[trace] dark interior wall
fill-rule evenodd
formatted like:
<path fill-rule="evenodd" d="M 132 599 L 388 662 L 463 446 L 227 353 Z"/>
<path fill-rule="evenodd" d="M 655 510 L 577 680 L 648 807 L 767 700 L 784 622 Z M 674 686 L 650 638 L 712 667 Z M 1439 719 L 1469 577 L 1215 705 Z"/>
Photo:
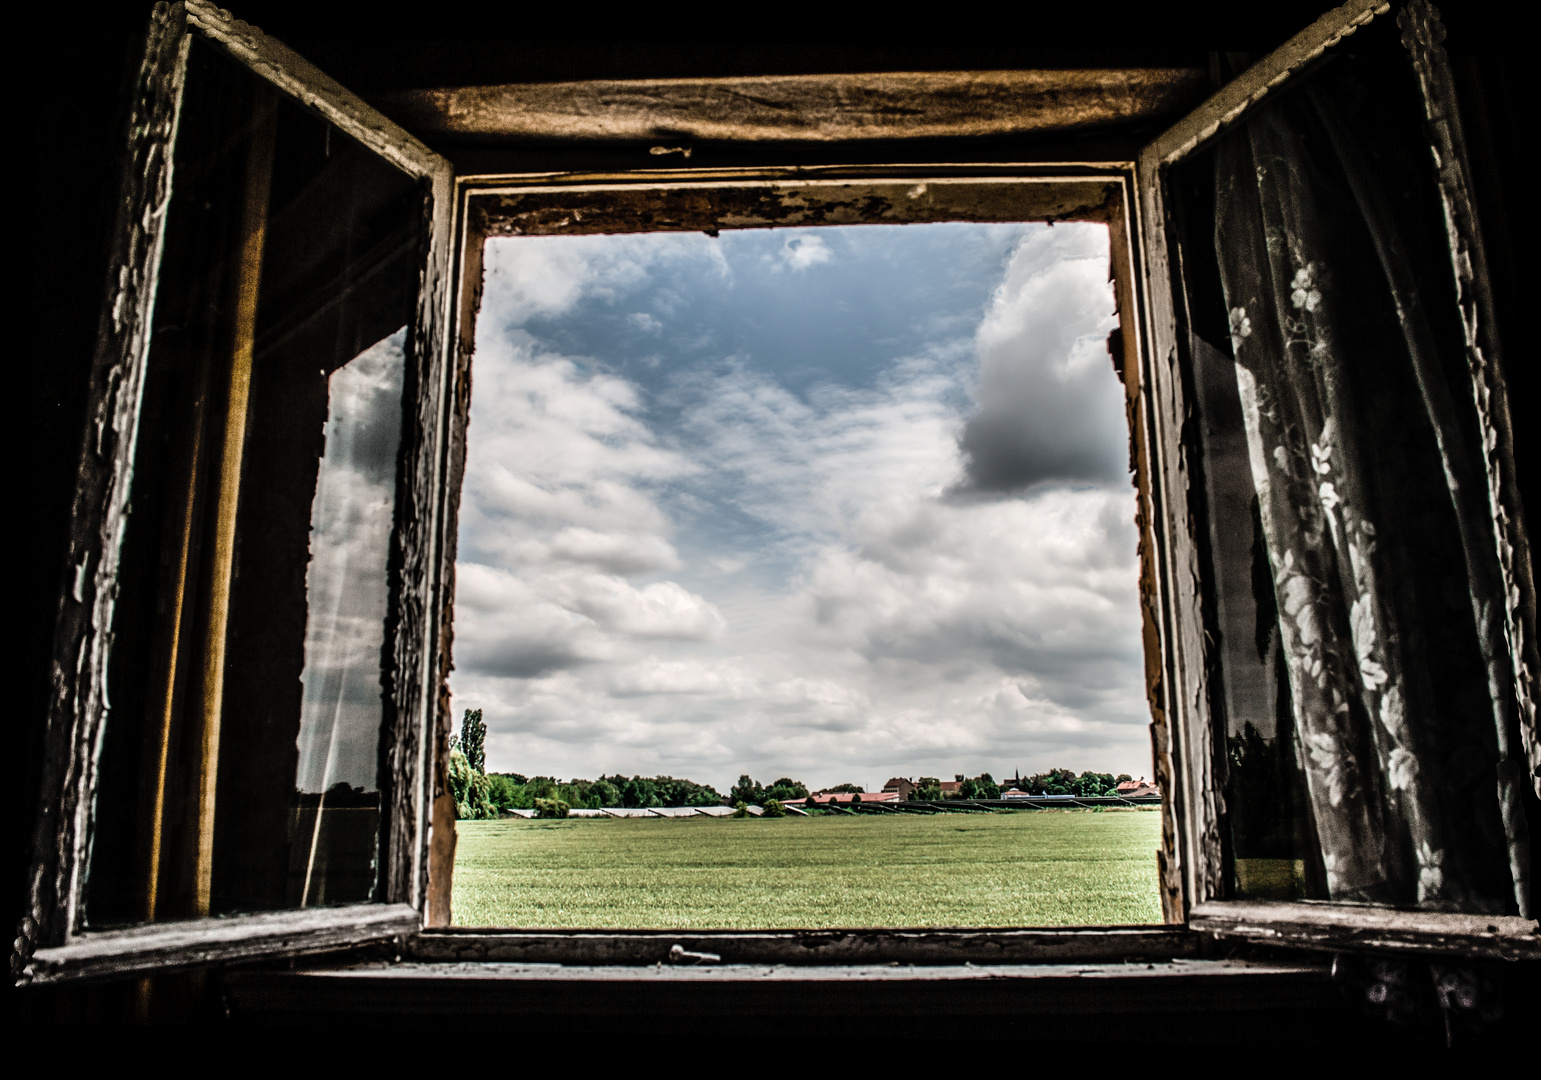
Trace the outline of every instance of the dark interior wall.
<path fill-rule="evenodd" d="M 996 26 L 975 11 L 964 26 L 909 23 L 899 32 L 873 24 L 870 11 L 830 17 L 799 14 L 783 25 L 754 25 L 741 35 L 716 12 L 670 10 L 665 28 L 659 8 L 639 6 L 640 15 L 605 20 L 602 33 L 573 31 L 597 25 L 597 16 L 531 16 L 528 6 L 453 0 L 387 9 L 358 0 L 229 1 L 234 13 L 292 45 L 334 77 L 366 95 L 404 88 L 501 82 L 945 69 L 1128 66 L 1206 66 L 1211 52 L 1266 53 L 1332 5 L 1321 1 L 1226 6 L 1105 0 L 1097 5 L 1033 5 Z M 7 876 L 11 924 L 24 905 L 24 884 L 48 691 L 51 637 L 83 420 L 84 389 L 104 290 L 106 240 L 113 220 L 123 122 L 123 91 L 137 61 L 138 43 L 151 3 L 114 4 L 29 39 L 32 118 L 29 221 L 35 258 L 29 260 L 23 414 L 25 517 L 19 532 L 26 560 L 12 609 L 21 647 L 10 722 L 17 730 L 8 820 L 22 841 L 11 845 Z M 1481 100 L 1480 123 L 1468 125 L 1492 250 L 1501 323 L 1516 327 L 1536 280 L 1535 260 L 1521 258 L 1535 239 L 1534 219 L 1513 210 L 1522 186 L 1520 140 L 1529 97 L 1520 87 L 1519 40 L 1498 4 L 1486 1 L 1443 5 L 1449 40 L 1469 104 Z M 1511 331 L 1509 372 L 1520 439 L 1529 437 L 1525 414 L 1538 397 L 1534 375 L 1518 353 L 1524 341 Z"/>

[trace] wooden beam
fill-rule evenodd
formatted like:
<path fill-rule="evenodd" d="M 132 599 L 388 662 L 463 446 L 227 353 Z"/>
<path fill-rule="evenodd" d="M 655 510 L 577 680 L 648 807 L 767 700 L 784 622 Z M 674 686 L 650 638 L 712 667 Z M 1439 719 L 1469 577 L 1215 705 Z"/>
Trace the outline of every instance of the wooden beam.
<path fill-rule="evenodd" d="M 1207 90 L 1206 72 L 1187 68 L 930 72 L 508 84 L 404 91 L 375 97 L 372 102 L 419 137 L 488 137 L 505 139 L 657 140 L 670 144 L 694 140 L 835 142 L 855 140 L 993 136 L 1076 131 L 1175 115 L 1202 99 Z"/>

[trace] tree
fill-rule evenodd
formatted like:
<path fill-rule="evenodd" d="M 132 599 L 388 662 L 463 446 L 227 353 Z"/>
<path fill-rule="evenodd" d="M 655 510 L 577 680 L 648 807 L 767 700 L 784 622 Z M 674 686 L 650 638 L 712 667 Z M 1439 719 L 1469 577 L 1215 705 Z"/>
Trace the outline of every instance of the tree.
<path fill-rule="evenodd" d="M 482 710 L 465 710 L 460 736 L 450 739 L 449 777 L 451 793 L 455 799 L 458 819 L 488 819 L 498 817 L 498 809 L 493 800 L 494 784 L 485 773 L 484 743 L 486 728 L 482 721 Z M 499 794 L 503 793 L 500 785 Z"/>
<path fill-rule="evenodd" d="M 748 805 L 745 801 L 741 800 L 735 802 L 733 818 L 747 818 L 751 816 L 748 811 Z"/>
<path fill-rule="evenodd" d="M 728 798 L 734 801 L 757 805 L 763 802 L 765 797 L 765 789 L 747 774 L 742 774 L 737 783 L 730 790 Z"/>
<path fill-rule="evenodd" d="M 568 818 L 570 807 L 568 803 L 559 799 L 536 799 L 534 805 L 536 818 Z"/>
<path fill-rule="evenodd" d="M 932 801 L 941 800 L 940 778 L 930 777 L 922 777 L 917 781 L 915 790 L 911 794 L 911 800 Z"/>
<path fill-rule="evenodd" d="M 516 782 L 514 777 L 504 774 L 491 774 L 487 777 L 489 784 L 489 800 L 497 810 L 513 808 L 519 805 L 520 797 L 523 793 L 523 784 Z"/>
<path fill-rule="evenodd" d="M 483 714 L 481 709 L 472 710 L 468 709 L 464 713 L 459 741 L 461 750 L 473 770 L 478 773 L 485 774 L 485 761 L 484 742 L 487 729 L 482 719 Z"/>
<path fill-rule="evenodd" d="M 842 783 L 826 789 L 827 792 L 844 793 L 864 793 L 864 789 L 861 786 L 849 783 Z"/>
<path fill-rule="evenodd" d="M 766 798 L 782 801 L 808 797 L 809 789 L 802 783 L 787 777 L 782 777 L 773 782 L 764 792 Z"/>
<path fill-rule="evenodd" d="M 722 795 L 709 785 L 699 785 L 690 795 L 685 804 L 691 806 L 716 806 L 724 804 Z"/>
<path fill-rule="evenodd" d="M 663 805 L 658 796 L 658 788 L 654 781 L 647 778 L 638 776 L 626 780 L 620 787 L 622 805 L 628 807 L 647 807 Z"/>
<path fill-rule="evenodd" d="M 1023 779 L 1023 789 L 1032 794 L 1063 795 L 1073 793 L 1072 786 L 1078 778 L 1072 770 L 1058 768 Z"/>
<path fill-rule="evenodd" d="M 451 750 L 448 766 L 450 792 L 455 799 L 457 819 L 488 819 L 497 817 L 498 813 L 491 800 L 491 783 L 485 775 L 472 769 L 465 755 L 457 748 Z"/>
<path fill-rule="evenodd" d="M 1071 785 L 1072 791 L 1076 795 L 1092 797 L 1099 796 L 1116 794 L 1116 781 L 1112 774 L 1100 773 L 1086 771 Z"/>
<path fill-rule="evenodd" d="M 616 806 L 620 804 L 621 796 L 618 788 L 611 782 L 603 778 L 593 783 L 589 790 L 589 798 L 597 807 Z"/>
<path fill-rule="evenodd" d="M 773 818 L 782 818 L 786 816 L 786 812 L 779 800 L 773 798 L 765 800 L 763 816 Z"/>

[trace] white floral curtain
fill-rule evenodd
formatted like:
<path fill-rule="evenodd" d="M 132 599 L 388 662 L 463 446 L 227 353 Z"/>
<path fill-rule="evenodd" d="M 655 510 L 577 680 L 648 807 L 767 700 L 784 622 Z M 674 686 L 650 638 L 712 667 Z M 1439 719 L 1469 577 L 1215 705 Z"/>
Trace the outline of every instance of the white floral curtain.
<path fill-rule="evenodd" d="M 1253 476 L 1272 572 L 1299 752 L 1331 899 L 1483 913 L 1529 913 L 1529 858 L 1510 661 L 1502 627 L 1503 596 L 1480 456 L 1480 439 L 1457 332 L 1443 311 L 1437 265 L 1425 241 L 1439 214 L 1413 176 L 1419 161 L 1392 145 L 1396 132 L 1377 129 L 1349 72 L 1329 69 L 1304 89 L 1283 95 L 1224 139 L 1216 155 L 1215 237 Z"/>

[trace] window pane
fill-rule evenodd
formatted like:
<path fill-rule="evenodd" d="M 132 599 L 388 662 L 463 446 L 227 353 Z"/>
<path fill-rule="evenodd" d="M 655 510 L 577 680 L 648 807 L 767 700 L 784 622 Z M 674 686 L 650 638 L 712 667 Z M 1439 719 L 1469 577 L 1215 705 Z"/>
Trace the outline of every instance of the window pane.
<path fill-rule="evenodd" d="M 115 620 L 110 702 L 94 828 L 86 913 L 93 927 L 371 899 L 377 878 L 380 790 L 378 771 L 392 526 L 407 340 L 421 258 L 422 194 L 417 184 L 205 42 L 194 37 L 179 131 Z"/>

